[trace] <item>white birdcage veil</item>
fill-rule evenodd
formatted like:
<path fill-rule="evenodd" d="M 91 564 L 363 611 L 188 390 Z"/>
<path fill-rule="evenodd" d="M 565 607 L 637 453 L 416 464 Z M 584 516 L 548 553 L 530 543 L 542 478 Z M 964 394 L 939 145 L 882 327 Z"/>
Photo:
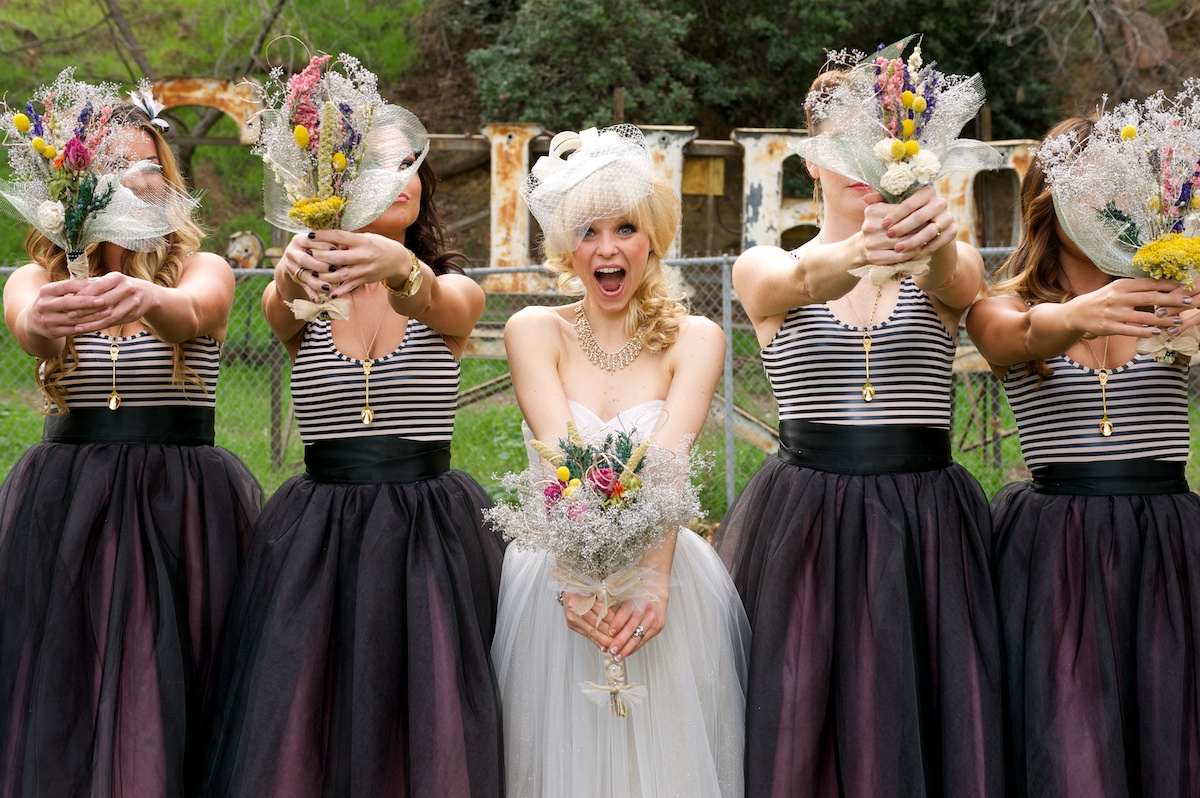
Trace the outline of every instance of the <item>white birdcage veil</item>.
<path fill-rule="evenodd" d="M 521 187 L 520 192 L 542 229 L 546 253 L 570 252 L 577 248 L 589 225 L 597 219 L 608 218 L 630 210 L 652 192 L 654 167 L 641 131 L 634 125 L 623 124 L 599 130 L 593 128 L 579 132 L 565 131 L 558 134 L 551 141 L 549 154 L 540 158 Z"/>

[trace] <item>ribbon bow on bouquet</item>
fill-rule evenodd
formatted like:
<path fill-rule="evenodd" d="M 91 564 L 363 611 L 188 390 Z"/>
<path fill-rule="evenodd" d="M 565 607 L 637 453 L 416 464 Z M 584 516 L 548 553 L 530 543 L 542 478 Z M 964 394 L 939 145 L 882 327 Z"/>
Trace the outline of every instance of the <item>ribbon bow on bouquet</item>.
<path fill-rule="evenodd" d="M 1200 275 L 1200 80 L 1192 78 L 1174 98 L 1161 91 L 1142 102 L 1128 101 L 1099 116 L 1086 142 L 1079 141 L 1073 132 L 1047 140 L 1038 151 L 1058 218 L 1067 234 L 1103 272 L 1116 276 L 1173 279 L 1191 289 Z M 1197 349 L 1195 328 L 1178 335 L 1138 339 L 1138 351 L 1165 363 L 1188 362 Z"/>
<path fill-rule="evenodd" d="M 890 203 L 897 203 L 944 175 L 960 171 L 998 168 L 1003 160 L 998 152 L 978 140 L 957 138 L 964 125 L 975 115 L 985 99 L 980 75 L 968 77 L 944 74 L 934 69 L 936 62 L 923 63 L 919 40 L 907 59 L 901 53 L 917 35 L 911 35 L 870 55 L 845 51 L 830 54 L 830 62 L 849 70 L 832 88 L 815 88 L 805 101 L 820 132 L 797 145 L 802 157 L 821 167 L 871 186 Z M 919 258 L 894 266 L 865 266 L 850 272 L 857 277 L 869 276 L 874 286 L 905 273 L 919 275 L 929 271 L 929 258 Z"/>
<path fill-rule="evenodd" d="M 75 80 L 72 69 L 66 69 L 48 86 L 43 86 L 21 110 L 5 107 L 0 119 L 13 176 L 0 183 L 0 210 L 28 223 L 67 254 L 68 271 L 73 279 L 87 278 L 89 271 L 86 247 L 106 241 L 134 251 L 153 251 L 195 210 L 198 201 L 164 179 L 160 167 L 150 161 L 135 160 L 130 147 L 142 124 L 129 113 L 113 84 L 92 85 Z M 137 90 L 150 97 L 148 83 Z"/>
<path fill-rule="evenodd" d="M 265 110 L 261 137 L 255 150 L 264 160 L 264 214 L 269 223 L 294 233 L 323 229 L 358 230 L 377 219 L 396 199 L 417 172 L 428 151 L 428 136 L 421 122 L 407 109 L 386 103 L 377 92 L 377 77 L 353 57 L 342 53 L 333 61 L 328 54 L 315 56 L 303 70 L 285 79 L 281 68 L 275 68 L 262 94 Z M 316 303 L 303 300 L 289 304 L 297 318 L 309 320 L 323 313 L 342 320 L 349 317 L 349 300 L 321 296 Z"/>

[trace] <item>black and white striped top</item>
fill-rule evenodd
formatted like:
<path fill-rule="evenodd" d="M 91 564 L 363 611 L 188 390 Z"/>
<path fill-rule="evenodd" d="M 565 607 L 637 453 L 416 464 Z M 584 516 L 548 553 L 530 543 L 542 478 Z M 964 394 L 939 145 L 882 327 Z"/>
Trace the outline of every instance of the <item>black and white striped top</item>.
<path fill-rule="evenodd" d="M 351 437 L 388 435 L 419 441 L 448 441 L 452 437 L 460 374 L 459 365 L 441 335 L 411 318 L 399 348 L 373 361 L 370 379 L 370 405 L 375 414 L 372 424 L 363 424 L 360 415 L 366 395 L 362 361 L 348 357 L 335 348 L 330 321 L 317 320 L 309 323 L 291 374 L 291 392 L 302 439 L 306 442 Z"/>
<path fill-rule="evenodd" d="M 173 348 L 144 331 L 134 335 L 115 339 L 120 348 L 116 364 L 116 389 L 120 396 L 122 407 L 143 406 L 170 406 L 215 407 L 221 348 L 220 344 L 206 335 L 183 344 L 186 363 L 203 384 L 203 388 L 191 382 L 172 383 Z M 114 339 L 106 334 L 97 332 L 75 335 L 74 340 L 79 365 L 59 382 L 67 391 L 67 403 L 70 408 L 106 408 L 113 386 L 113 362 L 110 357 L 110 347 Z"/>
<path fill-rule="evenodd" d="M 877 390 L 873 402 L 864 402 L 861 391 L 866 378 L 862 327 L 849 326 L 836 318 L 824 302 L 791 310 L 774 338 L 762 351 L 762 360 L 779 407 L 779 419 L 836 424 L 904 424 L 949 429 L 951 376 L 955 345 L 927 295 L 909 277 L 902 279 L 897 306 L 887 319 L 871 327 L 870 380 Z"/>
<path fill-rule="evenodd" d="M 1106 388 L 1108 417 L 1114 426 L 1113 434 L 1105 438 L 1098 427 L 1103 416 L 1098 370 L 1080 365 L 1063 354 L 1045 361 L 1053 373 L 1038 386 L 1039 377 L 1029 362 L 1011 367 L 1002 379 L 1009 403 L 1017 421 L 1023 457 L 1030 468 L 1054 463 L 1147 458 L 1175 461 L 1186 461 L 1189 448 L 1186 365 L 1166 365 L 1140 353 L 1132 361 L 1111 371 Z"/>

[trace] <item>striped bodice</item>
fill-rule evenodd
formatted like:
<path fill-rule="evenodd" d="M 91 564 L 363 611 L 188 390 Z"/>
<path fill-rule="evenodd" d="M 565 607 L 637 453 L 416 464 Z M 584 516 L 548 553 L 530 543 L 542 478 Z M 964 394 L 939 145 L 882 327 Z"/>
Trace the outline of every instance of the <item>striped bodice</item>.
<path fill-rule="evenodd" d="M 773 339 L 762 351 L 762 360 L 779 407 L 779 419 L 838 424 L 909 424 L 948 429 L 950 424 L 950 389 L 955 345 L 927 295 L 907 276 L 901 283 L 898 302 L 890 317 L 871 327 L 870 380 L 877 390 L 872 403 L 864 402 L 861 391 L 866 378 L 862 328 L 844 324 L 833 315 L 825 303 L 792 309 Z"/>
<path fill-rule="evenodd" d="M 1165 365 L 1141 353 L 1128 363 L 1111 371 L 1106 387 L 1107 415 L 1115 427 L 1111 436 L 1103 437 L 1098 426 L 1104 413 L 1097 370 L 1080 365 L 1063 354 L 1045 361 L 1053 374 L 1040 383 L 1031 363 L 1010 367 L 1002 382 L 1018 425 L 1023 457 L 1030 468 L 1054 463 L 1143 458 L 1185 461 L 1189 450 L 1186 365 Z"/>
<path fill-rule="evenodd" d="M 116 388 L 121 398 L 121 407 L 186 405 L 192 407 L 214 407 L 220 363 L 221 345 L 209 336 L 203 336 L 183 344 L 186 363 L 204 387 L 191 382 L 173 383 L 173 347 L 144 331 L 134 335 L 115 339 L 100 332 L 75 335 L 74 340 L 78 366 L 59 382 L 67 391 L 67 403 L 70 408 L 106 408 L 113 386 L 113 363 L 109 349 L 114 341 L 120 346 L 116 364 Z"/>
<path fill-rule="evenodd" d="M 335 348 L 330 321 L 309 322 L 291 376 L 291 392 L 302 439 L 307 442 L 340 438 L 386 435 L 421 441 L 450 440 L 453 430 L 459 381 L 459 365 L 441 335 L 411 318 L 399 348 L 373 361 L 370 377 L 370 405 L 375 414 L 372 424 L 363 424 L 360 415 L 366 395 L 362 361 L 348 357 Z"/>

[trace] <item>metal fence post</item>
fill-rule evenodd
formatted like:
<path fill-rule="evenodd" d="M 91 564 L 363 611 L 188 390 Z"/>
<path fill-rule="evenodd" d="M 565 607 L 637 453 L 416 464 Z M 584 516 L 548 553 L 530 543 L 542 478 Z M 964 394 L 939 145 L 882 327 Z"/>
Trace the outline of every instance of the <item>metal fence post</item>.
<path fill-rule="evenodd" d="M 728 256 L 723 259 L 721 267 L 722 301 L 722 328 L 726 337 L 726 346 L 724 355 L 723 376 L 725 411 L 723 415 L 724 433 L 724 465 L 727 506 L 732 506 L 735 496 L 736 459 L 734 432 L 733 347 L 734 346 L 732 308 L 733 288 L 731 278 L 733 258 Z"/>

